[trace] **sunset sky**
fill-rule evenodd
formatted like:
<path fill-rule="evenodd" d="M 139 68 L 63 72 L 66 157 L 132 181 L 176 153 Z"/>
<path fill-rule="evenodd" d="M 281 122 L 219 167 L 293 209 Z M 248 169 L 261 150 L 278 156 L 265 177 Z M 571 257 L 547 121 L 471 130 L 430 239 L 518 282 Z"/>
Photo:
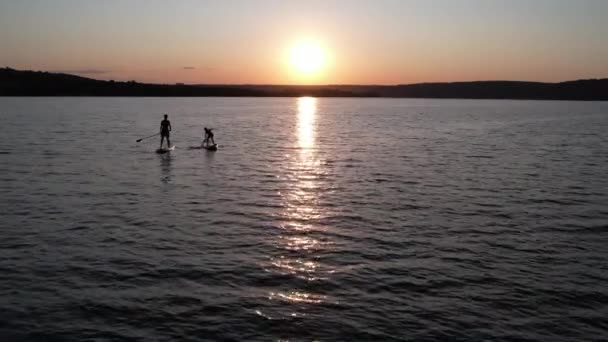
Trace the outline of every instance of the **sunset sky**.
<path fill-rule="evenodd" d="M 168 83 L 343 84 L 392 84 L 437 81 L 508 80 L 557 81 L 576 79 L 608 77 L 608 1 L 600 0 L 577 1 L 571 0 L 325 0 L 227 0 L 223 1 L 183 0 L 103 0 L 0 0 L 0 65 L 14 68 L 66 72 L 93 78 Z"/>

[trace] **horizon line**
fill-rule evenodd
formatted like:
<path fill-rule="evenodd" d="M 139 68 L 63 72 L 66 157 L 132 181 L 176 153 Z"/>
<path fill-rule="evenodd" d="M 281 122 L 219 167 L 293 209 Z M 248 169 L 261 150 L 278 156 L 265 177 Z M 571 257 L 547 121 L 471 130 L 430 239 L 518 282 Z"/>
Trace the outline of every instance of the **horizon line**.
<path fill-rule="evenodd" d="M 386 87 L 437 84 L 475 83 L 482 82 L 502 82 L 525 83 L 557 84 L 569 82 L 600 80 L 608 80 L 608 78 L 603 77 L 570 79 L 551 82 L 543 81 L 494 79 L 480 80 L 454 81 L 427 81 L 411 83 L 377 84 L 360 84 L 338 83 L 316 84 L 281 84 L 259 83 L 196 83 L 174 82 L 173 83 L 143 82 L 136 80 L 99 79 L 85 76 L 81 76 L 81 73 L 71 73 L 59 70 L 37 70 L 31 69 L 27 70 L 14 68 L 6 66 L 2 69 L 24 72 L 32 72 L 45 73 L 60 74 L 79 77 L 96 81 L 108 82 L 112 81 L 117 82 L 133 82 L 141 84 L 155 85 L 188 86 L 234 86 L 249 87 L 253 86 L 266 87 L 325 87 L 337 86 Z"/>

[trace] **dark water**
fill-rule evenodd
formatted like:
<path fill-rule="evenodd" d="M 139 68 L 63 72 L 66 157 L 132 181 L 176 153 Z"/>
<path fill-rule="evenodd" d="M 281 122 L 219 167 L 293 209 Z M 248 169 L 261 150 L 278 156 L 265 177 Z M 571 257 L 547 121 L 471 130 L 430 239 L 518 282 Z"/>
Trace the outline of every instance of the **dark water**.
<path fill-rule="evenodd" d="M 608 338 L 608 103 L 383 99 L 221 99 L 1 98 L 0 105 L 3 133 L 0 139 L 0 341 L 268 341 L 353 340 L 456 341 L 600 341 Z M 157 138 L 135 143 L 137 138 L 157 132 L 163 111 L 170 113 L 176 150 L 168 155 L 156 155 Z M 215 128 L 220 150 L 214 153 L 188 147 L 199 145 L 204 124 Z"/>

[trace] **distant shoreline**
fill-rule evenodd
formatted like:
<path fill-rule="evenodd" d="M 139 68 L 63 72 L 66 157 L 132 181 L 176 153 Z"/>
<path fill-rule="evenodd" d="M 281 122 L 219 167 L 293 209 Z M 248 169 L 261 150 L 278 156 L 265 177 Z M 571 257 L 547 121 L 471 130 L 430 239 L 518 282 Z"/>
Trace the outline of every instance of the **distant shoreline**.
<path fill-rule="evenodd" d="M 382 97 L 376 96 L 372 97 L 358 96 L 313 96 L 309 95 L 291 96 L 157 96 L 135 95 L 114 96 L 112 95 L 0 95 L 0 98 L 116 98 L 147 98 L 151 99 L 174 98 L 207 98 L 246 99 L 289 99 L 305 97 L 336 99 L 384 99 L 388 100 L 392 99 L 399 100 L 397 99 L 428 100 L 467 100 L 490 101 L 552 101 L 575 102 L 608 102 L 608 99 L 597 99 L 592 100 L 580 99 L 571 99 L 517 98 L 461 98 L 453 97 L 449 98 L 427 97 Z"/>
<path fill-rule="evenodd" d="M 508 100 L 566 100 L 589 101 L 608 101 L 608 79 L 596 79 L 569 81 L 556 83 L 513 81 L 485 81 L 438 83 L 425 83 L 398 85 L 321 85 L 315 86 L 293 85 L 211 85 L 161 84 L 141 83 L 134 81 L 123 82 L 98 80 L 67 74 L 36 71 L 24 71 L 7 68 L 0 68 L 0 96 L 31 97 L 299 97 L 303 96 L 352 98 L 356 97 L 381 98 L 469 99 Z"/>

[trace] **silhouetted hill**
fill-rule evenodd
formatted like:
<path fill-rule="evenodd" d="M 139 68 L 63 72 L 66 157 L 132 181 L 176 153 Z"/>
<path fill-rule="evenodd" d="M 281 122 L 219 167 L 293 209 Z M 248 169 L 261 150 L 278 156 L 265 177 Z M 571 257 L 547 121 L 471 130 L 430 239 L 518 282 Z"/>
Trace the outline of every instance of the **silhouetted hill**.
<path fill-rule="evenodd" d="M 160 96 L 265 96 L 261 92 L 253 89 L 219 86 L 200 86 L 156 84 L 146 84 L 133 81 L 126 82 L 104 81 L 81 77 L 67 74 L 57 73 L 26 71 L 20 71 L 8 68 L 0 69 L 0 96 Z"/>
<path fill-rule="evenodd" d="M 269 85 L 189 85 L 149 84 L 132 81 L 126 82 L 104 81 L 66 74 L 35 71 L 21 71 L 8 68 L 0 69 L 0 96 L 156 96 L 160 97 L 171 96 L 233 96 L 278 97 L 312 96 L 323 97 L 400 97 L 425 98 L 512 99 L 584 100 L 608 100 L 608 79 L 599 79 L 583 80 L 554 83 L 507 81 L 487 81 L 444 83 L 427 83 L 389 86 L 371 85 L 335 85 L 313 86 Z"/>
<path fill-rule="evenodd" d="M 427 83 L 407 85 L 387 86 L 388 87 L 379 86 L 373 91 L 387 97 L 411 97 L 418 98 L 422 97 L 445 98 L 501 99 L 542 99 L 565 100 L 608 100 L 608 79 L 600 79 L 596 80 L 584 80 L 553 83 L 510 81 L 488 81 L 441 83 Z"/>

